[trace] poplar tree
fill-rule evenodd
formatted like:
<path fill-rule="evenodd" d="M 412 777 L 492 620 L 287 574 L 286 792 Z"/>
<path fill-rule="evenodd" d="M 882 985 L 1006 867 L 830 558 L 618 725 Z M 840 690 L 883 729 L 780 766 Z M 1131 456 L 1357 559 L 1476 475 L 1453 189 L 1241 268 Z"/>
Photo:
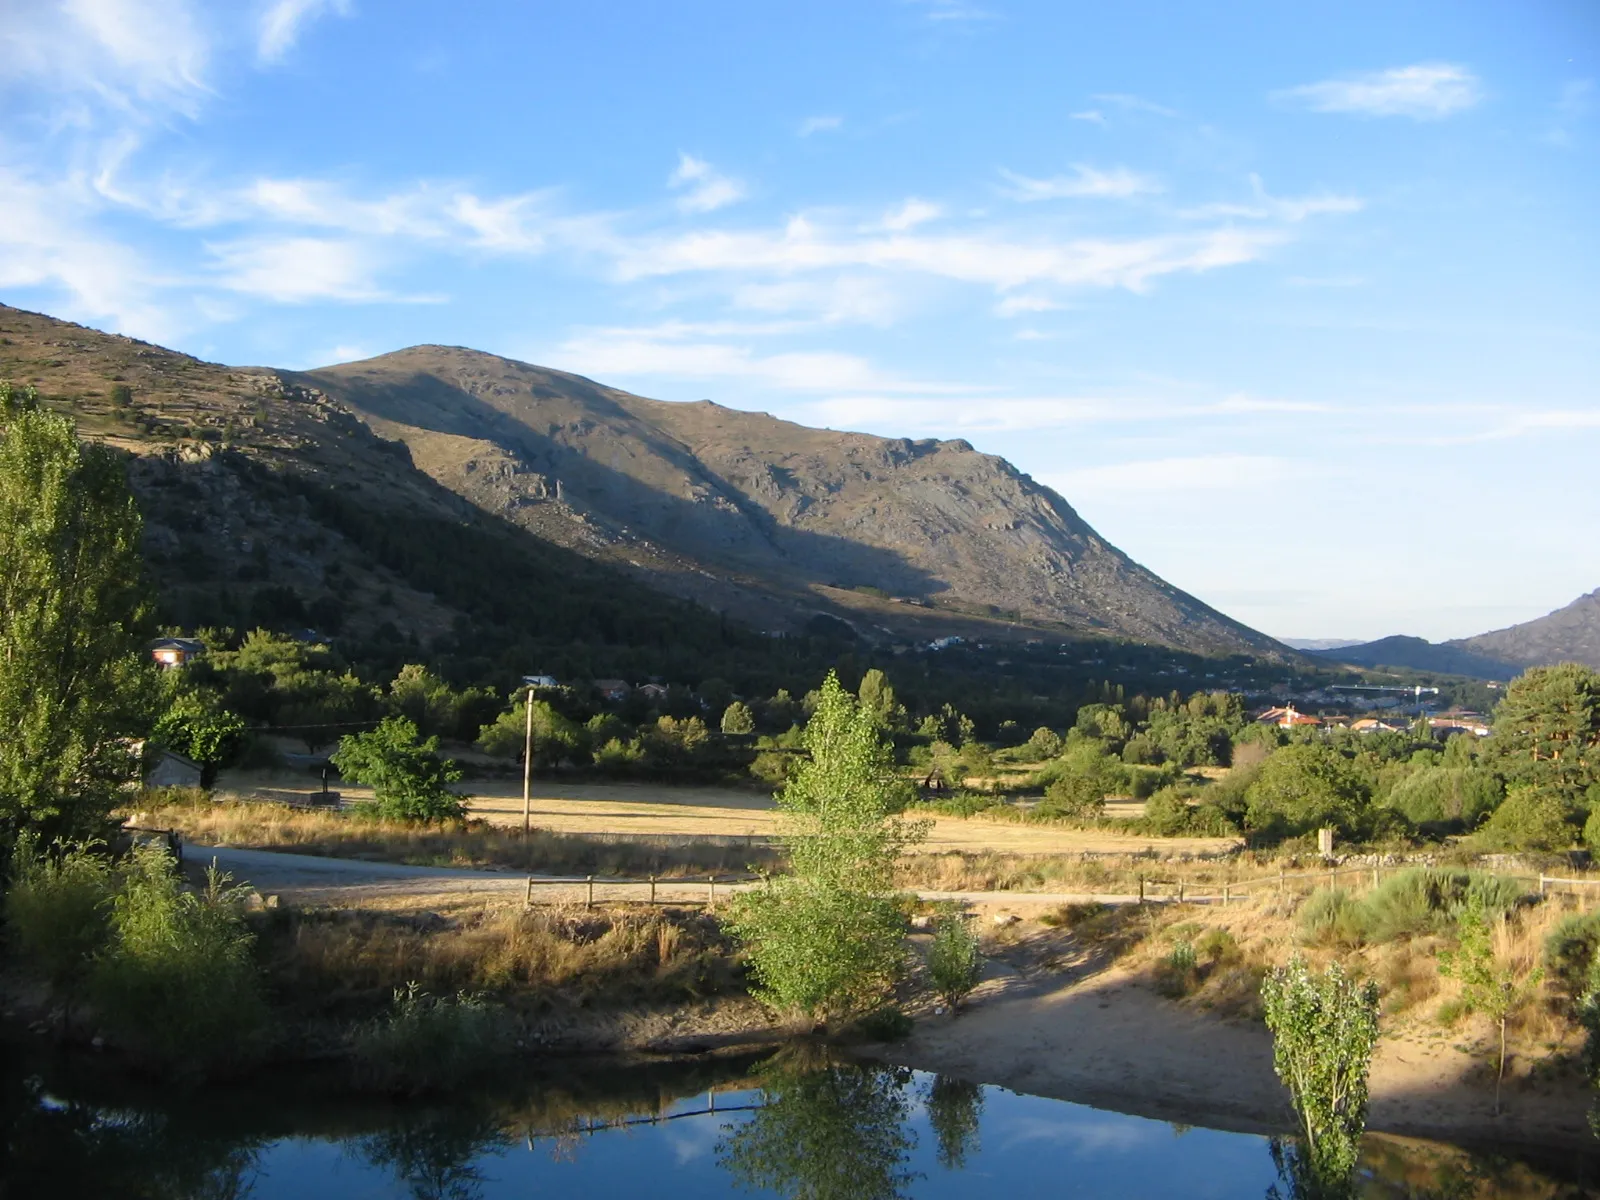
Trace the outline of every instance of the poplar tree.
<path fill-rule="evenodd" d="M 36 393 L 0 384 L 0 841 L 10 843 L 22 829 L 35 829 L 46 839 L 94 836 L 135 765 L 120 736 L 137 728 L 132 719 L 145 674 L 136 649 L 145 606 L 139 580 L 141 520 L 121 462 L 109 448 L 80 443 L 72 420 L 39 408 Z"/>

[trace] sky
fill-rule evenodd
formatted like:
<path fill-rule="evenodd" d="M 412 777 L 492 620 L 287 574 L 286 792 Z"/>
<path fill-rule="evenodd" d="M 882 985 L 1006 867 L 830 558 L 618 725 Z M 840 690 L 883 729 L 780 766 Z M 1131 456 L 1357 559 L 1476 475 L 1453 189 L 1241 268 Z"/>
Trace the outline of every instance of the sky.
<path fill-rule="evenodd" d="M 885 436 L 964 438 L 1058 490 L 1103 536 L 1176 585 L 1268 634 L 1295 637 L 1464 636 L 1542 615 L 1600 584 L 1600 6 L 1589 0 L 1285 3 L 855 0 L 795 3 L 346 0 L 0 0 L 0 300 L 229 363 L 309 368 L 428 342 L 463 345 L 570 371 L 661 400 L 700 400 Z"/>

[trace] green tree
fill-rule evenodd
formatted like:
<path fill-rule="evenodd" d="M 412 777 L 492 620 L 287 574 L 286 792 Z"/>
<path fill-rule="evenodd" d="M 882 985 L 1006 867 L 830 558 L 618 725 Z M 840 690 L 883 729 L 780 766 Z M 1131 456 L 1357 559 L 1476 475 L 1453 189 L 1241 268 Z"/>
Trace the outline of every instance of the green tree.
<path fill-rule="evenodd" d="M 872 715 L 881 729 L 898 729 L 904 723 L 905 715 L 904 708 L 898 703 L 894 689 L 881 669 L 873 668 L 866 672 L 859 686 L 858 697 L 861 706 Z"/>
<path fill-rule="evenodd" d="M 1046 726 L 1035 729 L 1028 742 L 1028 747 L 1036 760 L 1041 761 L 1053 758 L 1060 753 L 1062 745 L 1061 737 Z"/>
<path fill-rule="evenodd" d="M 435 822 L 462 818 L 465 812 L 464 797 L 451 791 L 447 785 L 462 778 L 460 770 L 452 760 L 439 758 L 437 736 L 420 741 L 415 724 L 403 717 L 388 717 L 371 732 L 345 735 L 330 760 L 344 777 L 373 788 L 377 810 L 385 817 L 416 822 Z"/>
<path fill-rule="evenodd" d="M 563 761 L 586 759 L 591 737 L 585 729 L 563 715 L 547 701 L 534 699 L 532 716 L 534 765 L 541 768 L 554 766 Z M 525 752 L 527 733 L 527 700 L 525 694 L 492 722 L 481 727 L 476 742 L 477 747 L 487 754 L 519 761 Z M 599 718 L 600 728 L 592 741 L 601 746 L 609 739 L 610 725 L 614 718 Z M 621 722 L 615 722 L 621 733 L 629 732 Z"/>
<path fill-rule="evenodd" d="M 1298 954 L 1285 966 L 1271 971 L 1263 981 L 1262 992 L 1265 1020 L 1274 1037 L 1274 1067 L 1288 1091 L 1301 1123 L 1305 1166 L 1327 1191 L 1336 1191 L 1354 1170 L 1368 1107 L 1368 1070 L 1378 1034 L 1378 997 L 1375 983 L 1357 983 L 1335 962 L 1320 976 L 1313 975 Z"/>
<path fill-rule="evenodd" d="M 741 701 L 736 700 L 728 705 L 722 716 L 720 725 L 722 733 L 733 735 L 748 735 L 754 732 L 754 715 L 748 706 Z"/>
<path fill-rule="evenodd" d="M 1483 748 L 1486 755 L 1510 781 L 1556 787 L 1574 801 L 1600 776 L 1600 673 L 1574 662 L 1529 669 L 1510 683 L 1494 714 L 1493 732 Z"/>
<path fill-rule="evenodd" d="M 1328 746 L 1312 744 L 1286 746 L 1270 756 L 1247 791 L 1247 827 L 1259 832 L 1295 835 L 1330 825 L 1352 833 L 1363 816 L 1370 796 L 1368 786 L 1347 758 Z"/>
<path fill-rule="evenodd" d="M 1513 965 L 1500 963 L 1494 949 L 1492 928 L 1482 895 L 1470 892 L 1458 919 L 1459 944 L 1457 949 L 1439 953 L 1439 974 L 1461 983 L 1463 1000 L 1470 1009 L 1487 1017 L 1497 1025 L 1499 1036 L 1499 1053 L 1495 1105 L 1498 1116 L 1506 1056 L 1506 1029 L 1509 1016 L 1534 995 L 1543 978 L 1541 967 L 1525 975 Z"/>
<path fill-rule="evenodd" d="M 1577 814 L 1560 787 L 1523 784 L 1510 789 L 1506 798 L 1480 828 L 1474 839 L 1475 844 L 1486 849 L 1508 851 L 1558 851 L 1570 847 L 1577 835 L 1573 820 Z"/>
<path fill-rule="evenodd" d="M 173 695 L 152 730 L 152 737 L 157 743 L 189 758 L 201 766 L 201 787 L 213 787 L 219 768 L 240 751 L 248 729 L 243 718 L 223 706 L 219 696 L 208 689 L 184 689 Z"/>
<path fill-rule="evenodd" d="M 119 457 L 107 447 L 79 443 L 72 421 L 38 408 L 34 397 L 0 384 L 0 619 L 0 843 L 8 843 L 22 828 L 39 828 L 47 837 L 93 837 L 135 766 L 119 739 L 138 730 L 149 673 L 137 651 L 146 608 L 140 584 L 140 518 Z"/>
<path fill-rule="evenodd" d="M 904 965 L 903 922 L 892 901 L 894 865 L 905 847 L 925 835 L 926 823 L 909 823 L 897 816 L 909 797 L 873 715 L 862 708 L 830 671 L 802 739 L 807 756 L 796 764 L 777 799 L 783 822 L 782 841 L 789 854 L 792 873 L 739 896 L 731 928 L 748 946 L 758 995 L 775 1008 L 829 1018 L 858 1012 L 890 992 Z"/>

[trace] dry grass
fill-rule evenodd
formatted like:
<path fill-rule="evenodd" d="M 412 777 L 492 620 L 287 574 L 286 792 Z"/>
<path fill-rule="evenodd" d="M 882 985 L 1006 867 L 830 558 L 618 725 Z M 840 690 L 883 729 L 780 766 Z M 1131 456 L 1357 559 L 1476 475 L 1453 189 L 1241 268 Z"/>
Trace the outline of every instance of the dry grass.
<path fill-rule="evenodd" d="M 134 814 L 139 825 L 179 829 L 186 841 L 197 845 L 218 844 L 427 866 L 497 868 L 540 873 L 677 878 L 744 872 L 752 866 L 770 868 L 779 864 L 776 850 L 737 837 L 719 841 L 658 837 L 605 837 L 553 833 L 540 829 L 525 838 L 520 831 L 476 821 L 427 827 L 332 811 L 297 809 L 284 804 L 244 801 L 152 805 Z"/>
<path fill-rule="evenodd" d="M 666 909 L 648 913 L 574 909 L 519 910 L 488 908 L 461 922 L 365 912 L 287 911 L 275 915 L 262 931 L 262 951 L 272 985 L 287 1004 L 309 1010 L 366 1009 L 386 1002 L 395 989 L 413 981 L 430 993 L 485 992 L 519 1005 L 551 1002 L 615 1004 L 643 1001 L 682 1001 L 742 988 L 741 963 L 714 919 L 684 910 Z"/>

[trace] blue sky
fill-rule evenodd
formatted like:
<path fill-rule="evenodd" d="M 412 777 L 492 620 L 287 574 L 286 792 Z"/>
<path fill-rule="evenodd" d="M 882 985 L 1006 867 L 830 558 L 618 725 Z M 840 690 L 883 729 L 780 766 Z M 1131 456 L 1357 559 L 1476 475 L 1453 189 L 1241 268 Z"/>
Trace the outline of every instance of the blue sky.
<path fill-rule="evenodd" d="M 462 344 L 585 374 L 659 399 L 700 399 L 884 435 L 964 437 L 1058 489 L 1107 537 L 1160 575 L 1276 636 L 1462 636 L 1543 614 L 1600 584 L 1600 5 L 1584 0 L 1501 3 L 1014 3 L 1007 0 L 852 0 L 842 3 L 424 3 L 405 0 L 66 0 L 5 0 L 0 34 L 0 299 L 227 362 L 309 367 L 426 342 Z"/>

